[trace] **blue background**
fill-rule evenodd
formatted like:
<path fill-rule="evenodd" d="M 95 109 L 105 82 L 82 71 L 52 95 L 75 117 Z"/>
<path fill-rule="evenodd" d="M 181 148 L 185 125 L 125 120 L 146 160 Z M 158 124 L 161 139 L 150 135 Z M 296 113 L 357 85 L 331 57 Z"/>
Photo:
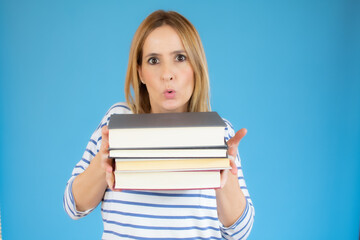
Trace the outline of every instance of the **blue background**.
<path fill-rule="evenodd" d="M 0 177 L 2 239 L 101 239 L 102 223 L 99 208 L 87 217 L 77 221 L 71 220 L 62 209 L 62 198 L 66 183 L 75 164 L 80 160 L 88 140 L 104 114 L 113 103 L 124 100 L 123 87 L 131 39 L 140 22 L 153 11 L 158 9 L 175 10 L 187 17 L 197 28 L 204 44 L 210 72 L 212 94 L 211 100 L 213 109 L 232 122 L 236 129 L 247 127 L 248 133 L 239 146 L 246 180 L 256 209 L 255 224 L 249 239 L 357 239 L 359 234 L 360 196 L 360 1 L 350 0 L 269 1 L 265 0 L 219 1 L 136 1 L 129 3 L 117 0 L 95 1 L 1 0 L 0 5 L 1 150 Z"/>

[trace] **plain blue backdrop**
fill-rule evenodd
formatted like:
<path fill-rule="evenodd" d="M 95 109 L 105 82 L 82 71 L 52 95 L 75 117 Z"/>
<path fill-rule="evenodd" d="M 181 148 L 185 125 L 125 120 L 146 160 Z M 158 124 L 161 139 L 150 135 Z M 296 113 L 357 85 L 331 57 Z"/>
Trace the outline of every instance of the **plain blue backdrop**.
<path fill-rule="evenodd" d="M 359 234 L 360 196 L 360 0 L 296 0 L 186 1 L 138 1 L 128 2 L 117 0 L 98 1 L 0 0 L 0 7 L 1 148 L 0 185 L 1 200 L 0 205 L 3 239 L 100 239 L 103 227 L 99 208 L 84 219 L 73 221 L 63 211 L 62 198 L 66 183 L 75 164 L 80 160 L 88 140 L 106 111 L 114 102 L 125 101 L 123 87 L 131 39 L 140 22 L 155 9 L 177 10 L 190 20 L 199 31 L 207 56 L 211 82 L 211 101 L 213 109 L 232 122 L 236 130 L 245 127 L 249 130 L 239 147 L 246 181 L 256 209 L 255 223 L 249 239 L 357 239 Z"/>

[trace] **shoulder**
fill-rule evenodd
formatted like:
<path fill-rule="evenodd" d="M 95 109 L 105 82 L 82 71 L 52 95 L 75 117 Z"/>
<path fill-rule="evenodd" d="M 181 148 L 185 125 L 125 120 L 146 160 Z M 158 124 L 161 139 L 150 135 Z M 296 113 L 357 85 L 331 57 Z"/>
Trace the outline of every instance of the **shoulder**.
<path fill-rule="evenodd" d="M 100 124 L 99 123 L 98 129 L 103 127 L 104 125 L 108 125 L 111 115 L 116 114 L 131 114 L 133 113 L 131 110 L 128 106 L 126 102 L 120 102 L 113 104 L 107 111 Z"/>
<path fill-rule="evenodd" d="M 126 102 L 120 102 L 113 104 L 109 109 L 106 114 L 106 115 L 110 116 L 114 114 L 132 114 L 132 112 L 130 108 L 128 106 Z"/>

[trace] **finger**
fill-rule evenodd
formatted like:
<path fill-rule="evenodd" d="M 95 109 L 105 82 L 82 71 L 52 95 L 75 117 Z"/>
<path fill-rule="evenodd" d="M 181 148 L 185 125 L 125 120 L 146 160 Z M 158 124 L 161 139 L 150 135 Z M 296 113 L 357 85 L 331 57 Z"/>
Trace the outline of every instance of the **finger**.
<path fill-rule="evenodd" d="M 113 167 L 107 163 L 107 165 L 105 171 L 108 173 L 112 173 L 113 171 Z"/>
<path fill-rule="evenodd" d="M 238 172 L 237 165 L 236 166 L 235 162 L 232 162 L 230 163 L 231 169 L 232 170 L 230 170 L 233 175 L 237 175 L 237 170 Z"/>
<path fill-rule="evenodd" d="M 114 175 L 112 171 L 112 167 L 110 166 L 109 165 L 106 169 L 106 173 L 105 171 L 106 176 L 106 180 L 108 187 L 112 190 L 114 190 Z"/>
<path fill-rule="evenodd" d="M 236 152 L 240 141 L 246 134 L 247 133 L 247 129 L 243 128 L 236 132 L 236 133 L 232 138 L 227 141 L 228 149 L 228 154 L 231 155 L 236 156 Z"/>
<path fill-rule="evenodd" d="M 230 167 L 231 167 L 230 171 L 233 175 L 237 175 L 237 170 L 238 172 L 237 166 L 235 162 L 235 157 L 231 155 L 228 156 L 228 157 L 230 161 Z"/>
<path fill-rule="evenodd" d="M 228 176 L 228 174 L 229 170 L 227 169 L 223 170 L 221 170 L 221 177 L 220 184 L 220 188 L 223 188 L 225 186 Z"/>
<path fill-rule="evenodd" d="M 104 127 L 103 125 L 101 132 L 102 130 L 101 134 L 102 132 L 102 137 L 101 148 L 103 151 L 108 150 L 109 146 L 109 142 L 108 139 L 109 131 L 107 125 L 105 125 Z"/>
<path fill-rule="evenodd" d="M 105 124 L 102 128 L 102 137 L 104 135 L 108 135 L 109 133 L 108 126 L 106 125 Z"/>
<path fill-rule="evenodd" d="M 114 181 L 112 175 L 113 174 L 107 173 L 106 174 L 106 181 L 109 188 L 110 189 L 113 191 L 114 191 L 114 186 L 113 188 L 114 184 Z"/>
<path fill-rule="evenodd" d="M 107 158 L 108 157 L 109 149 L 109 143 L 105 141 L 104 140 L 101 144 L 100 149 L 100 151 L 104 156 L 105 157 Z"/>
<path fill-rule="evenodd" d="M 236 133 L 232 138 L 228 140 L 228 146 L 232 147 L 233 146 L 237 147 L 240 141 L 247 133 L 247 129 L 243 128 L 236 132 Z"/>

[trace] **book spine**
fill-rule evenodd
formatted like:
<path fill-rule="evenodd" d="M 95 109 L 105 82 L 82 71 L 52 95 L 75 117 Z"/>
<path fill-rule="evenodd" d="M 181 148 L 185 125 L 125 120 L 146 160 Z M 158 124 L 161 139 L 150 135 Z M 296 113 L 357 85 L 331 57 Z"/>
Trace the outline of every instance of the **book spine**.
<path fill-rule="evenodd" d="M 114 158 L 116 162 L 117 161 L 154 161 L 173 160 L 207 160 L 205 159 L 214 160 L 219 159 L 219 157 L 155 157 L 157 158 L 151 157 L 131 157 L 121 158 L 113 157 L 109 156 L 109 158 Z M 223 158 L 227 158 L 227 155 L 226 157 Z"/>
<path fill-rule="evenodd" d="M 139 173 L 156 172 L 210 172 L 222 170 L 229 169 L 231 169 L 231 167 L 225 167 L 221 168 L 216 168 L 210 169 L 212 168 L 202 169 L 198 169 L 200 168 L 194 169 L 165 169 L 147 170 L 116 170 L 113 172 L 118 173 Z"/>
<path fill-rule="evenodd" d="M 210 146 L 200 146 L 188 147 L 190 146 L 182 147 L 148 147 L 150 148 L 143 147 L 135 148 L 137 147 L 131 148 L 110 148 L 108 149 L 109 151 L 114 150 L 185 150 L 189 149 L 193 150 L 200 149 L 198 150 L 207 149 L 227 149 L 228 147 L 226 143 L 224 145 Z"/>
<path fill-rule="evenodd" d="M 129 172 L 136 173 L 153 172 L 215 172 L 221 170 L 227 169 L 231 169 L 231 167 L 223 167 L 225 168 L 207 169 L 173 169 L 155 170 L 115 170 L 114 173 Z"/>
<path fill-rule="evenodd" d="M 114 188 L 114 189 L 119 191 L 122 190 L 129 190 L 146 191 L 178 191 L 193 190 L 197 190 L 214 189 L 219 189 L 222 187 L 220 186 L 216 186 L 218 187 L 213 187 L 197 188 L 191 188 L 175 189 L 147 189 L 135 188 L 137 189 L 131 188 Z"/>

